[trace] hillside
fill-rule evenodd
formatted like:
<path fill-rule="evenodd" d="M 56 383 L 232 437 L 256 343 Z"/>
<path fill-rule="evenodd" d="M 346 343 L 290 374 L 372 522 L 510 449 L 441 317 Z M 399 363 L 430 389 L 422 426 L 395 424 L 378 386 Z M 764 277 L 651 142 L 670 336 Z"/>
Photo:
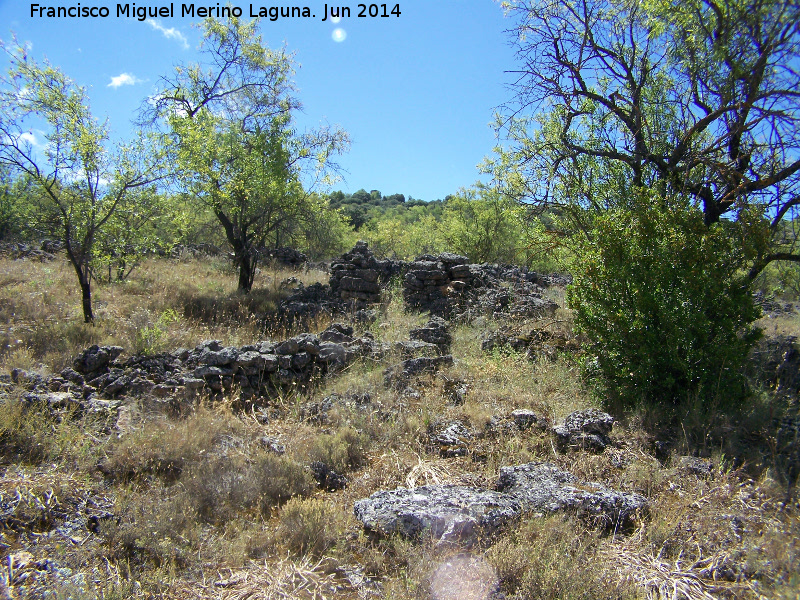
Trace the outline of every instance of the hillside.
<path fill-rule="evenodd" d="M 798 350 L 793 341 L 800 323 L 793 308 L 773 303 L 760 323 L 766 334 L 750 363 L 754 400 L 739 412 L 719 413 L 710 421 L 684 419 L 678 428 L 657 408 L 624 412 L 606 404 L 582 374 L 583 349 L 563 297 L 569 277 L 534 273 L 522 268 L 472 264 L 455 254 L 424 256 L 413 262 L 377 260 L 363 244 L 321 270 L 270 265 L 258 271 L 250 295 L 236 294 L 236 272 L 225 257 L 190 256 L 147 260 L 123 282 L 95 287 L 95 325 L 83 325 L 71 268 L 65 257 L 0 258 L 0 424 L 3 597 L 116 598 L 621 598 L 795 598 L 800 591 L 800 508 L 789 484 L 798 476 Z"/>

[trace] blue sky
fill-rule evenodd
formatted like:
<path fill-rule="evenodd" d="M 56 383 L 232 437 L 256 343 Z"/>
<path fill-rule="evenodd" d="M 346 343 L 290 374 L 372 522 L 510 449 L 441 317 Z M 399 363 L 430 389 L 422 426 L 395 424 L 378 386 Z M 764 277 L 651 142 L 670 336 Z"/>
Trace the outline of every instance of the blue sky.
<path fill-rule="evenodd" d="M 263 42 L 272 48 L 286 44 L 299 65 L 295 80 L 304 110 L 297 120 L 301 127 L 313 128 L 322 122 L 341 125 L 352 136 L 352 150 L 340 160 L 346 179 L 332 188 L 353 192 L 360 188 L 377 189 L 384 194 L 401 193 L 428 201 L 442 197 L 474 182 L 479 176 L 476 166 L 496 143 L 490 126 L 494 108 L 509 98 L 507 70 L 514 69 L 514 57 L 504 30 L 511 27 L 498 4 L 489 0 L 408 0 L 399 3 L 400 17 L 357 18 L 358 3 L 339 2 L 328 7 L 349 6 L 352 15 L 336 24 L 322 21 L 326 3 L 303 0 L 317 18 L 285 18 L 261 23 Z M 106 18 L 31 18 L 31 2 L 0 0 L 0 23 L 6 24 L 0 38 L 9 42 L 12 30 L 20 42 L 32 43 L 32 56 L 38 60 L 45 57 L 87 90 L 95 116 L 108 117 L 113 136 L 128 137 L 131 121 L 142 100 L 151 94 L 159 77 L 172 71 L 175 65 L 198 60 L 199 18 L 180 18 L 181 2 L 174 2 L 175 17 L 144 21 L 116 16 L 117 3 L 104 0 L 59 1 L 60 6 L 107 7 L 111 15 Z M 168 2 L 139 2 L 138 7 L 170 6 Z M 263 0 L 251 6 L 292 6 Z M 250 2 L 233 2 L 248 16 Z M 334 41 L 336 28 L 346 31 L 344 41 Z M 388 11 L 398 3 L 387 3 Z"/>

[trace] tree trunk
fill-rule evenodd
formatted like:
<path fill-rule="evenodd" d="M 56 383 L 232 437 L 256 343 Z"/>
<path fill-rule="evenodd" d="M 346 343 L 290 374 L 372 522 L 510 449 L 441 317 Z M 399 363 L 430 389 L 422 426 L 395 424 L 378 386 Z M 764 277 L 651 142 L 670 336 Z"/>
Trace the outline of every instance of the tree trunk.
<path fill-rule="evenodd" d="M 239 270 L 238 292 L 248 293 L 251 291 L 257 263 L 257 257 L 254 252 L 252 247 L 247 238 L 247 234 L 246 229 L 240 229 L 234 222 L 230 220 L 226 214 L 219 209 L 215 209 L 215 213 L 225 230 L 227 238 L 234 250 L 235 261 Z"/>
<path fill-rule="evenodd" d="M 85 323 L 89 324 L 93 324 L 94 320 L 92 309 L 91 294 L 90 280 L 82 276 L 79 276 L 82 295 L 82 303 Z"/>
<path fill-rule="evenodd" d="M 90 323 L 94 324 L 94 316 L 92 313 L 92 291 L 91 284 L 87 281 L 81 281 L 81 296 L 83 300 L 83 323 Z"/>
<path fill-rule="evenodd" d="M 236 251 L 237 257 L 237 261 L 239 264 L 239 276 L 238 289 L 240 292 L 249 293 L 252 288 L 256 267 L 256 261 L 252 255 L 242 247 L 240 256 L 240 249 Z"/>
<path fill-rule="evenodd" d="M 83 260 L 81 256 L 75 253 L 68 242 L 66 248 L 67 254 L 72 264 L 78 278 L 82 296 L 82 305 L 85 323 L 90 324 L 94 324 L 94 318 L 92 310 L 91 295 L 91 277 L 86 267 L 82 264 Z"/>

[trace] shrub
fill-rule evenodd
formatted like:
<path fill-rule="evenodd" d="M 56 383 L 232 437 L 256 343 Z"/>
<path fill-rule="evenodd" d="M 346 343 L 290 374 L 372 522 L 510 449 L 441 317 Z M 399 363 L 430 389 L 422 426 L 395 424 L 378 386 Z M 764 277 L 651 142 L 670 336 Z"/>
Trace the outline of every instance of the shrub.
<path fill-rule="evenodd" d="M 324 463 L 334 470 L 340 473 L 353 469 L 361 468 L 367 462 L 366 447 L 368 443 L 368 438 L 351 427 L 345 427 L 333 434 L 323 434 L 315 438 L 311 444 L 308 452 L 310 461 L 319 461 Z"/>
<path fill-rule="evenodd" d="M 335 545 L 339 536 L 336 527 L 335 511 L 322 498 L 293 498 L 284 505 L 279 516 L 276 541 L 279 541 L 282 547 L 297 555 L 309 555 L 320 556 Z"/>
<path fill-rule="evenodd" d="M 197 465 L 182 481 L 186 494 L 185 500 L 202 521 L 210 523 L 221 523 L 235 519 L 242 513 L 254 512 L 263 517 L 268 516 L 271 509 L 295 496 L 309 494 L 314 488 L 312 477 L 303 467 L 287 458 L 270 454 L 261 454 L 247 462 L 226 456 L 213 457 Z"/>
<path fill-rule="evenodd" d="M 19 461 L 35 465 L 43 463 L 56 461 L 63 464 L 79 462 L 91 454 L 93 444 L 91 434 L 87 435 L 84 429 L 90 429 L 92 424 L 89 419 L 79 420 L 76 410 L 70 409 L 60 413 L 54 412 L 49 405 L 43 402 L 30 402 L 12 397 L 0 401 L 0 460 Z"/>
<path fill-rule="evenodd" d="M 761 219 L 741 211 L 736 222 L 722 222 L 705 227 L 701 211 L 681 200 L 650 197 L 629 204 L 631 208 L 609 210 L 594 219 L 589 235 L 579 237 L 572 267 L 574 282 L 568 291 L 568 302 L 575 312 L 576 326 L 589 337 L 595 361 L 611 395 L 629 406 L 643 401 L 675 405 L 691 400 L 742 399 L 745 389 L 740 367 L 759 334 L 749 326 L 759 315 L 743 270 L 761 237 Z"/>

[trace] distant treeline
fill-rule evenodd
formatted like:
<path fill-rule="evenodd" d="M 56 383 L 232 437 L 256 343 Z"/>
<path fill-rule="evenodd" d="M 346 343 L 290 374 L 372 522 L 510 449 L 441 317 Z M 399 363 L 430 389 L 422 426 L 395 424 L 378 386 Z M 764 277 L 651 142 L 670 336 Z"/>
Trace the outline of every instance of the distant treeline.
<path fill-rule="evenodd" d="M 430 211 L 441 213 L 442 200 L 436 200 L 428 202 L 398 193 L 385 196 L 378 190 L 372 190 L 368 192 L 363 188 L 351 194 L 347 194 L 341 191 L 336 191 L 328 195 L 328 198 L 331 208 L 340 209 L 349 220 L 356 232 L 373 217 L 386 213 L 389 209 L 402 208 L 407 209 L 420 206 L 425 207 Z M 452 198 L 449 194 L 445 199 Z"/>

